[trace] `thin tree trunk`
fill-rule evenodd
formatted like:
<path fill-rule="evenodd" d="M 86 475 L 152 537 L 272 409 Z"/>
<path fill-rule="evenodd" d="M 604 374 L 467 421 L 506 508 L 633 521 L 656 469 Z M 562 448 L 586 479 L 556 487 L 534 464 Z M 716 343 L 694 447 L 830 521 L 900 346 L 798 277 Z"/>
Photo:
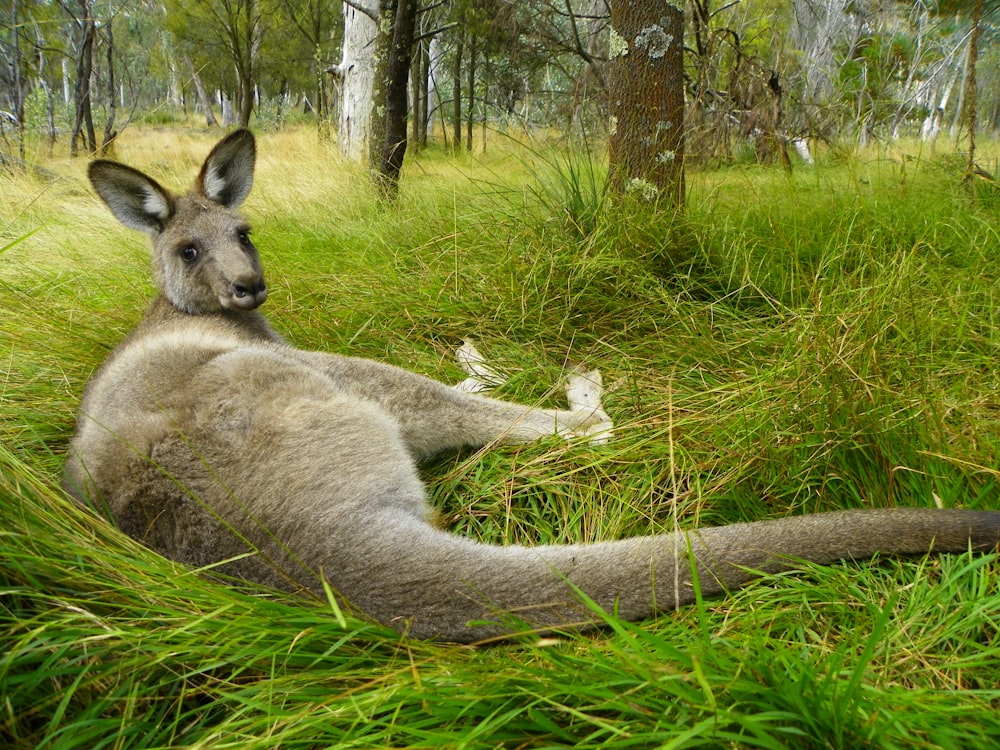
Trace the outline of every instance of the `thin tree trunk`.
<path fill-rule="evenodd" d="M 19 6 L 17 0 L 12 1 L 12 26 L 14 53 L 13 70 L 14 92 L 14 113 L 17 120 L 19 158 L 23 162 L 26 156 L 25 135 L 25 126 L 22 60 L 20 45 L 20 38 L 21 32 L 18 15 Z"/>
<path fill-rule="evenodd" d="M 978 46 L 982 24 L 982 19 L 985 0 L 977 0 L 973 9 L 972 28 L 969 43 L 968 68 L 966 82 L 967 129 L 968 135 L 968 159 L 965 180 L 968 181 L 972 176 L 975 170 L 975 157 L 977 114 L 977 93 L 976 66 L 978 58 Z"/>
<path fill-rule="evenodd" d="M 234 124 L 235 120 L 231 99 L 224 93 L 220 92 L 220 101 L 222 124 L 222 128 L 229 128 Z"/>
<path fill-rule="evenodd" d="M 421 40 L 416 46 L 411 73 L 410 85 L 412 106 L 411 119 L 411 141 L 414 154 L 426 145 L 427 88 L 428 83 L 427 66 L 427 40 Z"/>
<path fill-rule="evenodd" d="M 475 38 L 470 38 L 468 46 L 468 58 L 467 73 L 468 77 L 467 94 L 466 119 L 466 151 L 471 153 L 473 149 L 473 135 L 475 104 L 475 94 L 477 59 L 477 54 L 478 50 Z"/>
<path fill-rule="evenodd" d="M 103 26 L 106 48 L 106 57 L 108 88 L 108 116 L 105 126 L 102 144 L 100 150 L 102 156 L 106 155 L 117 134 L 115 129 L 117 108 L 116 88 L 114 70 L 114 43 L 112 19 L 108 18 Z"/>
<path fill-rule="evenodd" d="M 385 35 L 380 31 L 377 42 L 372 120 L 372 132 L 370 162 L 372 180 L 381 197 L 392 201 L 397 196 L 399 179 L 407 146 L 408 83 L 413 50 L 417 12 L 417 0 L 392 0 L 382 4 L 380 27 L 386 31 Z"/>
<path fill-rule="evenodd" d="M 427 97 L 425 135 L 433 133 L 434 122 L 440 105 L 438 93 L 438 84 L 441 68 L 442 46 L 439 38 L 436 36 L 430 40 L 428 48 L 427 83 Z M 443 117 L 439 119 L 444 121 Z"/>
<path fill-rule="evenodd" d="M 465 22 L 461 20 L 456 30 L 458 37 L 455 42 L 455 65 L 452 69 L 451 125 L 453 134 L 451 152 L 457 154 L 462 148 L 462 56 L 465 50 Z"/>
<path fill-rule="evenodd" d="M 453 74 L 453 140 L 452 151 L 456 154 L 460 151 L 462 140 L 462 62 L 465 38 L 465 28 L 463 23 L 458 29 L 458 38 L 456 44 Z"/>
<path fill-rule="evenodd" d="M 962 118 L 966 111 L 966 103 L 965 98 L 967 91 L 966 83 L 968 79 L 969 63 L 969 58 L 972 46 L 967 44 L 965 50 L 963 57 L 963 62 L 961 76 L 962 85 L 958 87 L 958 100 L 956 104 L 955 112 L 950 129 L 949 138 L 957 144 Z"/>
<path fill-rule="evenodd" d="M 206 90 L 198 72 L 190 58 L 185 56 L 185 61 L 190 73 L 200 108 L 203 112 L 207 126 L 212 127 L 217 127 L 218 123 L 214 114 L 212 101 Z"/>
<path fill-rule="evenodd" d="M 92 5 L 91 0 L 79 0 L 81 16 L 76 22 L 79 29 L 79 39 L 76 64 L 76 78 L 74 92 L 75 115 L 73 131 L 71 137 L 71 155 L 76 156 L 79 152 L 79 140 L 84 139 L 87 152 L 93 154 L 97 152 L 96 135 L 93 122 L 90 81 L 93 69 L 93 50 L 96 38 L 96 23 L 91 15 Z"/>

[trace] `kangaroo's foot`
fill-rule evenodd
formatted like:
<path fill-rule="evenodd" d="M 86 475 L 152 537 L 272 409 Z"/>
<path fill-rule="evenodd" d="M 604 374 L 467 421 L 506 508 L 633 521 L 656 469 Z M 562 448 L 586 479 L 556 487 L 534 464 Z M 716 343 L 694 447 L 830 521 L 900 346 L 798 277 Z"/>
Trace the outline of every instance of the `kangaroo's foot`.
<path fill-rule="evenodd" d="M 465 340 L 462 346 L 456 351 L 455 356 L 463 370 L 470 376 L 453 387 L 457 390 L 469 393 L 477 393 L 490 390 L 504 383 L 508 379 L 484 363 L 485 359 L 475 346 L 471 340 Z"/>
<path fill-rule="evenodd" d="M 579 370 L 569 376 L 566 389 L 569 408 L 574 424 L 568 429 L 564 428 L 559 432 L 566 437 L 587 437 L 592 444 L 605 444 L 613 437 L 613 421 L 603 409 L 601 401 L 603 393 L 602 377 L 598 370 L 583 371 Z"/>

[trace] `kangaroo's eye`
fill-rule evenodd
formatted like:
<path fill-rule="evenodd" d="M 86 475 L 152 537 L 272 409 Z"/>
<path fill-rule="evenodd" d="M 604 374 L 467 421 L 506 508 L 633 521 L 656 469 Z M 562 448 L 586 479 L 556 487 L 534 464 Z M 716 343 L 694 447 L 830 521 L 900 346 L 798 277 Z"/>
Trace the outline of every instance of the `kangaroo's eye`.
<path fill-rule="evenodd" d="M 240 231 L 238 234 L 238 238 L 240 243 L 245 246 L 249 246 L 251 244 L 249 231 Z"/>
<path fill-rule="evenodd" d="M 192 263 L 198 258 L 198 251 L 196 247 L 192 246 L 186 246 L 180 250 L 180 256 L 185 263 Z"/>

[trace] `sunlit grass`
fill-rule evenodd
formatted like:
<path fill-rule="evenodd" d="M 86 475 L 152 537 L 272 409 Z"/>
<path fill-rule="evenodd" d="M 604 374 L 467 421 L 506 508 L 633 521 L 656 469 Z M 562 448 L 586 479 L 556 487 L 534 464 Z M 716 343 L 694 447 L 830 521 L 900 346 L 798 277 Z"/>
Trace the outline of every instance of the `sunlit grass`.
<path fill-rule="evenodd" d="M 499 395 L 530 403 L 561 404 L 560 380 L 575 362 L 602 368 L 617 439 L 605 447 L 548 442 L 437 458 L 424 468 L 434 503 L 453 530 L 496 543 L 576 542 L 845 507 L 909 505 L 998 508 L 997 226 L 993 204 L 965 190 L 946 159 L 878 154 L 792 173 L 753 167 L 693 174 L 685 221 L 609 204 L 591 180 L 601 167 L 537 144 L 521 151 L 507 138 L 488 145 L 485 157 L 452 160 L 431 151 L 407 165 L 400 205 L 380 207 L 365 190 L 366 175 L 303 129 L 260 135 L 257 185 L 246 206 L 273 290 L 265 309 L 279 331 L 301 346 L 374 357 L 448 380 L 461 377 L 450 352 L 468 335 L 510 379 Z M 0 745 L 29 748 L 261 747 L 989 747 L 1000 737 L 1000 597 L 995 556 L 848 563 L 770 578 L 734 595 L 630 626 L 612 620 L 603 632 L 473 650 L 417 643 L 353 619 L 341 626 L 327 604 L 223 587 L 152 555 L 66 501 L 56 486 L 85 379 L 141 315 L 151 291 L 144 237 L 119 227 L 85 185 L 81 161 L 55 160 L 45 164 L 58 178 L 0 176 L 0 353 L 6 365 L 0 388 L 0 587 Z M 115 155 L 177 190 L 187 186 L 217 133 L 129 129 Z"/>

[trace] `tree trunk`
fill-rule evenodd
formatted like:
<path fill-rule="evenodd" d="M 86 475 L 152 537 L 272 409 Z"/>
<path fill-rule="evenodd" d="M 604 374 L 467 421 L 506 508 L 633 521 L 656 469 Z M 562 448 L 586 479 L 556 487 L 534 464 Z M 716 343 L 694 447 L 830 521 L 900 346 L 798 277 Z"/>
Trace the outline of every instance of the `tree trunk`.
<path fill-rule="evenodd" d="M 968 134 L 968 159 L 965 180 L 970 180 L 975 170 L 975 134 L 977 123 L 977 92 L 976 69 L 978 58 L 978 50 L 985 0 L 976 0 L 973 12 L 971 33 L 969 42 L 968 69 L 966 81 L 967 130 Z"/>
<path fill-rule="evenodd" d="M 431 38 L 425 38 L 417 43 L 411 82 L 413 109 L 411 116 L 413 124 L 412 131 L 412 138 L 414 149 L 418 150 L 427 147 L 430 115 L 432 83 L 431 76 L 431 46 L 435 40 Z"/>
<path fill-rule="evenodd" d="M 611 40 L 609 74 L 610 124 L 609 161 L 611 186 L 618 194 L 634 192 L 647 199 L 668 207 L 683 209 L 684 196 L 683 144 L 684 86 L 682 62 L 684 18 L 682 6 L 650 0 L 614 0 L 611 9 Z"/>
<path fill-rule="evenodd" d="M 260 39 L 259 22 L 256 3 L 248 2 L 243 8 L 246 16 L 242 19 L 243 38 L 235 40 L 234 47 L 237 82 L 237 103 L 240 127 L 248 127 L 254 106 L 257 87 L 256 62 L 259 56 Z"/>
<path fill-rule="evenodd" d="M 206 126 L 211 127 L 218 127 L 218 122 L 214 116 L 212 101 L 207 92 L 202 81 L 199 73 L 190 58 L 185 56 L 184 60 L 190 72 L 192 82 L 194 86 L 200 109 L 202 110 L 205 118 Z"/>
<path fill-rule="evenodd" d="M 417 14 L 417 0 L 391 0 L 383 3 L 380 27 L 386 31 L 385 35 L 380 31 L 377 42 L 372 120 L 371 173 L 373 183 L 381 197 L 392 200 L 397 196 L 399 178 L 407 146 L 408 85 L 412 58 Z"/>
<path fill-rule="evenodd" d="M 392 51 L 392 43 L 399 0 L 379 0 L 379 17 L 374 44 L 373 65 L 373 80 L 367 162 L 371 179 L 378 192 L 383 189 L 378 177 L 379 167 L 386 141 L 388 117 L 386 111 Z"/>
<path fill-rule="evenodd" d="M 345 158 L 360 163 L 368 152 L 373 95 L 375 40 L 377 32 L 378 5 L 362 10 L 345 2 L 343 6 L 344 32 L 341 62 L 327 70 L 333 77 L 337 89 L 339 102 L 338 137 L 341 151 Z"/>
<path fill-rule="evenodd" d="M 967 86 L 969 66 L 969 60 L 971 49 L 971 45 L 966 45 L 963 56 L 963 61 L 960 80 L 961 84 L 958 88 L 958 99 L 956 103 L 955 112 L 949 132 L 949 137 L 956 145 L 959 138 L 960 128 L 961 123 L 966 110 L 965 96 L 967 92 Z"/>
<path fill-rule="evenodd" d="M 114 40 L 112 26 L 112 19 L 108 18 L 104 23 L 103 30 L 105 38 L 108 92 L 108 116 L 105 126 L 100 152 L 102 156 L 107 155 L 108 151 L 117 135 L 115 128 L 117 108 L 117 101 L 114 68 Z"/>
<path fill-rule="evenodd" d="M 235 118 L 233 112 L 232 103 L 230 99 L 226 94 L 221 94 L 221 110 L 222 124 L 223 128 L 229 128 L 234 124 Z"/>
<path fill-rule="evenodd" d="M 477 46 L 475 37 L 470 37 L 468 48 L 468 56 L 467 73 L 468 77 L 467 94 L 466 119 L 466 151 L 471 153 L 473 149 L 473 135 L 475 104 L 475 93 L 477 58 Z"/>
<path fill-rule="evenodd" d="M 836 107 L 831 107 L 839 74 L 838 49 L 853 50 L 858 32 L 850 27 L 850 15 L 846 12 L 848 0 L 793 0 L 793 17 L 789 37 L 803 68 L 798 93 L 802 123 L 811 133 L 828 134 L 836 127 Z"/>
<path fill-rule="evenodd" d="M 328 142 L 331 134 L 330 127 L 330 107 L 325 70 L 321 60 L 322 50 L 317 44 L 314 59 L 316 66 L 316 81 L 314 110 L 316 115 L 319 136 L 322 142 Z"/>
<path fill-rule="evenodd" d="M 46 127 L 48 138 L 48 147 L 49 155 L 52 155 L 56 141 L 57 135 L 57 131 L 55 119 L 55 101 L 56 95 L 49 83 L 48 83 L 43 76 L 39 78 L 39 83 L 46 95 Z"/>
<path fill-rule="evenodd" d="M 442 45 L 439 38 L 435 35 L 428 46 L 428 72 L 426 118 L 425 133 L 432 133 L 440 102 L 438 94 L 438 82 L 440 78 L 442 54 Z"/>
<path fill-rule="evenodd" d="M 63 104 L 68 108 L 72 102 L 72 92 L 73 84 L 72 77 L 69 70 L 69 61 L 65 56 L 61 61 L 62 82 Z"/>
<path fill-rule="evenodd" d="M 78 0 L 82 16 L 75 20 L 79 30 L 76 65 L 76 78 L 74 90 L 75 117 L 71 140 L 71 155 L 76 156 L 79 152 L 79 141 L 85 139 L 85 147 L 88 153 L 93 154 L 97 152 L 97 144 L 93 121 L 90 83 L 93 69 L 93 50 L 96 38 L 96 24 L 91 14 L 92 0 Z"/>
<path fill-rule="evenodd" d="M 23 78 L 22 61 L 20 46 L 20 38 L 21 32 L 18 14 L 19 7 L 17 0 L 12 1 L 12 30 L 14 53 L 12 77 L 14 85 L 14 113 L 17 121 L 19 159 L 23 162 L 26 156 L 25 137 L 25 124 Z"/>
<path fill-rule="evenodd" d="M 453 134 L 452 152 L 457 155 L 461 150 L 462 136 L 462 62 L 465 38 L 465 30 L 464 23 L 461 23 L 457 30 L 458 37 L 456 43 L 453 73 L 453 98 L 452 102 Z"/>

